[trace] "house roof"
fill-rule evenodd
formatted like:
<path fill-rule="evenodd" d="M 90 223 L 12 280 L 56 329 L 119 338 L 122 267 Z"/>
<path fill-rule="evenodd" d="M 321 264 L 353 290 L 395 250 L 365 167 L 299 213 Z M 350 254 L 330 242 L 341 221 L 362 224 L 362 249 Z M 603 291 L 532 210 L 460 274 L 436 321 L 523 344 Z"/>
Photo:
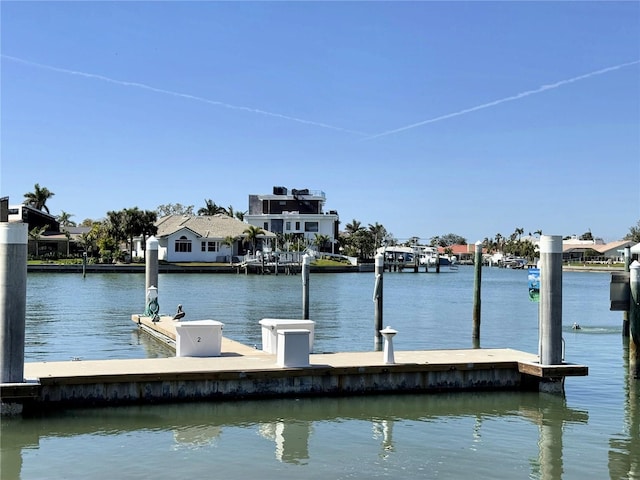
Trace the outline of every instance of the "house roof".
<path fill-rule="evenodd" d="M 250 225 L 235 218 L 222 214 L 217 214 L 212 216 L 193 216 L 171 215 L 160 218 L 156 224 L 158 231 L 155 237 L 159 238 L 168 236 L 182 229 L 188 229 L 197 235 L 204 238 L 226 238 L 227 236 L 236 237 L 246 237 L 245 231 Z M 273 233 L 265 230 L 263 237 L 272 238 L 277 236 Z"/>
<path fill-rule="evenodd" d="M 631 246 L 635 242 L 629 241 L 618 241 L 605 244 L 581 244 L 563 243 L 563 253 L 567 253 L 577 251 L 595 250 L 599 253 L 603 254 L 607 252 L 614 251 L 625 248 L 627 246 Z"/>

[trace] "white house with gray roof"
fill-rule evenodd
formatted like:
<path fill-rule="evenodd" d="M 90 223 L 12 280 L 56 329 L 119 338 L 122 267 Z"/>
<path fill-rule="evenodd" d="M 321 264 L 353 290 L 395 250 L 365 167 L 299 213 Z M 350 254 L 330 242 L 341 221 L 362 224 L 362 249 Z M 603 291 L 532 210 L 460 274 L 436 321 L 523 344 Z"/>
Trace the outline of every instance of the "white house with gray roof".
<path fill-rule="evenodd" d="M 228 215 L 218 214 L 211 216 L 192 216 L 172 215 L 160 218 L 156 224 L 158 231 L 156 237 L 159 243 L 158 259 L 170 262 L 229 262 L 232 257 L 244 255 L 251 246 L 243 244 L 247 236 L 246 231 L 250 225 Z M 265 230 L 265 234 L 259 237 L 261 241 L 275 239 L 275 234 Z M 227 237 L 236 238 L 232 246 L 224 245 L 223 243 Z"/>

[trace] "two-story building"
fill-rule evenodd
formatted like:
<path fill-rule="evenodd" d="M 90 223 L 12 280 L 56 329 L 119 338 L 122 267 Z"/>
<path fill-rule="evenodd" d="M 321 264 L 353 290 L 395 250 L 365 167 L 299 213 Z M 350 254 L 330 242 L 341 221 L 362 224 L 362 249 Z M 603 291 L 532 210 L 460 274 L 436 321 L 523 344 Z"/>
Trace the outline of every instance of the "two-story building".
<path fill-rule="evenodd" d="M 323 209 L 326 201 L 325 193 L 319 190 L 299 189 L 293 189 L 289 191 L 286 187 L 274 186 L 272 194 L 250 194 L 248 214 L 244 215 L 244 220 L 250 224 L 279 235 L 294 234 L 304 238 L 310 243 L 314 242 L 316 235 L 325 235 L 329 238 L 330 252 L 334 253 L 338 236 L 339 218 L 337 211 L 331 210 L 325 213 Z"/>

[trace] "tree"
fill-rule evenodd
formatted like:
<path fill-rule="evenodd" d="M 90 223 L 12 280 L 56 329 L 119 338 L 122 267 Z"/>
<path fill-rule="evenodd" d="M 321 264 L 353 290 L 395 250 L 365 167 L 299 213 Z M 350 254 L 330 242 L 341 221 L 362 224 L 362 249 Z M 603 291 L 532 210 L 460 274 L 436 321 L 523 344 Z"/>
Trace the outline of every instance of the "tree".
<path fill-rule="evenodd" d="M 236 237 L 230 236 L 226 236 L 222 242 L 221 243 L 221 244 L 229 247 L 230 249 L 229 261 L 230 265 L 232 263 L 233 255 L 233 247 L 237 239 Z"/>
<path fill-rule="evenodd" d="M 49 191 L 46 187 L 41 187 L 37 182 L 34 186 L 34 191 L 25 193 L 24 196 L 25 197 L 24 204 L 30 206 L 39 210 L 44 210 L 49 213 L 49 208 L 45 205 L 48 199 L 55 195 L 53 192 Z"/>
<path fill-rule="evenodd" d="M 639 220 L 636 225 L 629 228 L 629 233 L 622 239 L 624 240 L 633 241 L 637 243 L 640 243 L 640 220 Z"/>
<path fill-rule="evenodd" d="M 76 226 L 76 222 L 70 220 L 70 218 L 75 215 L 62 211 L 60 215 L 57 216 L 57 219 L 61 227 L 74 227 Z"/>
<path fill-rule="evenodd" d="M 29 231 L 28 235 L 35 243 L 35 257 L 38 258 L 39 256 L 39 241 L 44 233 L 49 227 L 49 225 L 45 225 L 40 227 L 35 227 Z"/>
<path fill-rule="evenodd" d="M 368 226 L 369 232 L 373 235 L 374 239 L 374 249 L 379 248 L 386 239 L 387 235 L 387 232 L 384 226 L 377 222 L 374 224 L 369 224 Z"/>
<path fill-rule="evenodd" d="M 264 235 L 265 231 L 261 228 L 253 225 L 249 225 L 247 229 L 245 229 L 243 233 L 246 234 L 245 243 L 250 243 L 251 249 L 255 254 L 255 248 L 257 244 L 258 237 Z"/>
<path fill-rule="evenodd" d="M 357 219 L 353 219 L 351 223 L 346 224 L 345 228 L 345 232 L 349 234 L 354 234 L 362 229 L 361 222 L 356 220 Z"/>
<path fill-rule="evenodd" d="M 589 229 L 588 231 L 582 234 L 579 238 L 579 240 L 589 240 L 593 241 L 594 239 L 591 230 Z"/>
<path fill-rule="evenodd" d="M 435 246 L 446 247 L 453 245 L 457 245 L 466 244 L 467 242 L 466 238 L 453 233 L 450 233 L 440 236 L 433 237 L 431 240 L 431 246 Z M 434 239 L 437 239 L 437 243 L 434 244 Z"/>
<path fill-rule="evenodd" d="M 515 229 L 515 232 L 518 238 L 519 241 L 521 237 L 521 236 L 524 232 L 524 228 L 520 227 Z"/>
<path fill-rule="evenodd" d="M 142 246 L 143 250 L 146 249 L 146 241 L 149 236 L 157 235 L 158 228 L 155 224 L 157 221 L 157 215 L 155 211 L 145 210 L 142 215 L 141 222 L 141 230 L 140 234 L 142 235 Z"/>
<path fill-rule="evenodd" d="M 223 214 L 227 215 L 228 214 L 227 210 L 223 207 L 218 205 L 210 199 L 205 199 L 205 207 L 201 208 L 197 212 L 197 214 L 203 216 L 212 216 L 218 214 Z"/>
<path fill-rule="evenodd" d="M 314 240 L 314 244 L 318 247 L 318 252 L 322 252 L 324 247 L 329 243 L 330 239 L 329 235 L 324 234 L 320 234 L 316 233 L 315 236 Z"/>
<path fill-rule="evenodd" d="M 226 210 L 225 213 L 229 216 L 233 218 L 235 218 L 241 221 L 244 221 L 244 216 L 249 212 L 245 211 L 236 211 L 233 206 L 230 205 Z"/>
<path fill-rule="evenodd" d="M 193 205 L 185 206 L 179 203 L 174 204 L 163 204 L 158 206 L 156 210 L 158 217 L 162 217 L 172 215 L 183 215 L 192 216 L 194 207 Z"/>

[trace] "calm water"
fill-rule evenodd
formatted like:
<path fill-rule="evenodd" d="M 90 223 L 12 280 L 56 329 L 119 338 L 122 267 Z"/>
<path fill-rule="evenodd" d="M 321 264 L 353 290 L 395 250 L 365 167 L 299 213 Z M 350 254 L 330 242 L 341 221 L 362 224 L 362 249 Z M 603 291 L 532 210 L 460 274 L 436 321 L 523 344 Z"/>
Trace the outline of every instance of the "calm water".
<path fill-rule="evenodd" d="M 65 411 L 41 418 L 2 419 L 0 468 L 2 479 L 115 478 L 310 478 L 333 479 L 369 478 L 616 479 L 640 477 L 640 382 L 629 383 L 621 331 L 621 312 L 609 312 L 609 274 L 565 272 L 563 278 L 563 319 L 567 361 L 589 365 L 589 377 L 568 378 L 565 398 L 534 393 L 507 393 L 385 396 L 360 398 L 252 401 Z M 26 361 L 159 357 L 175 354 L 138 330 L 129 317 L 144 310 L 144 275 L 130 274 L 71 275 L 67 274 L 28 274 Z M 187 275 L 159 275 L 160 312 L 170 315 L 181 302 L 189 319 L 215 319 L 223 322 L 226 337 L 260 346 L 260 318 L 301 318 L 301 276 Z M 393 341 L 397 350 L 471 347 L 473 267 L 463 267 L 456 273 L 430 274 L 386 273 L 384 279 L 384 323 L 400 331 Z M 310 281 L 310 318 L 316 321 L 315 351 L 352 351 L 373 349 L 373 275 L 369 274 L 312 274 Z M 538 344 L 537 305 L 528 301 L 526 272 L 483 269 L 481 347 L 510 347 L 536 353 Z M 581 324 L 582 331 L 570 330 L 574 321 Z"/>

